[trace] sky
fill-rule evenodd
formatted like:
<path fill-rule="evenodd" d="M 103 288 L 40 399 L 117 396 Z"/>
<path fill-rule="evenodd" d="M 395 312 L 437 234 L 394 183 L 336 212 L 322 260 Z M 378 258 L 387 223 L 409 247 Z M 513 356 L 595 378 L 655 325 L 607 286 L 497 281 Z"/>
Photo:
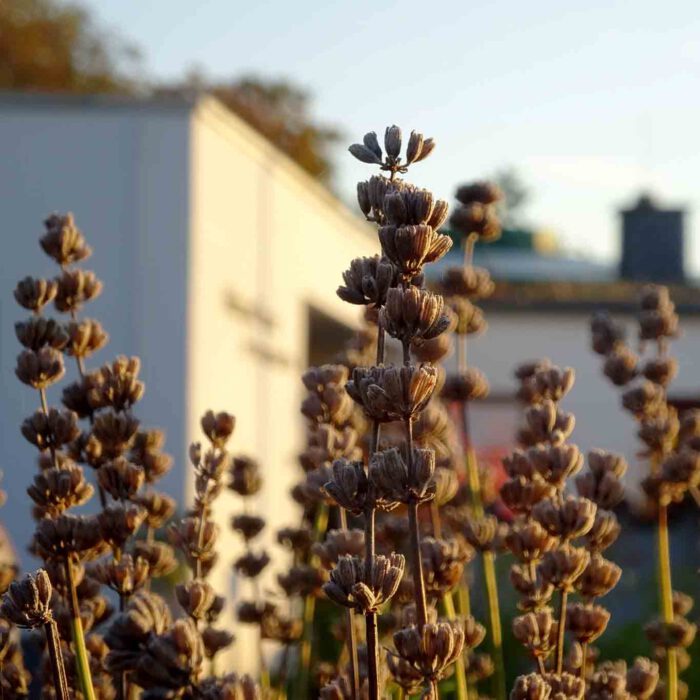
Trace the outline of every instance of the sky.
<path fill-rule="evenodd" d="M 411 180 L 450 200 L 458 183 L 488 176 L 505 167 L 514 167 L 532 192 L 525 216 L 532 225 L 555 232 L 569 253 L 609 261 L 618 259 L 619 209 L 633 202 L 643 188 L 654 193 L 663 205 L 688 207 L 689 271 L 700 275 L 700 208 L 700 7 L 696 0 L 605 0 L 402 1 L 272 0 L 82 0 L 101 26 L 120 34 L 141 48 L 145 78 L 176 78 L 193 69 L 221 78 L 248 74 L 293 80 L 314 95 L 313 112 L 318 120 L 339 126 L 349 144 L 371 129 L 381 134 L 387 124 L 396 123 L 407 132 L 414 128 L 437 140 L 435 154 L 411 170 Z M 350 202 L 356 181 L 367 177 L 367 169 L 339 147 L 336 154 L 337 169 L 336 190 Z"/>

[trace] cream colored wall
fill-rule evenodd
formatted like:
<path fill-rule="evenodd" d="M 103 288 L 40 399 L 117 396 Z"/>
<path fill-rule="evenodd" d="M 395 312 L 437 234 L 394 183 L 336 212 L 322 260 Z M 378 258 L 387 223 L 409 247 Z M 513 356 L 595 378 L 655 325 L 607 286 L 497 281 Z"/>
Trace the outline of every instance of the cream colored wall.
<path fill-rule="evenodd" d="M 232 451 L 253 455 L 262 465 L 266 486 L 254 506 L 268 519 L 267 537 L 262 539 L 274 557 L 271 572 L 287 566 L 287 558 L 274 541 L 274 530 L 299 521 L 288 492 L 300 473 L 296 458 L 302 446 L 302 420 L 298 409 L 303 395 L 300 374 L 306 368 L 307 314 L 309 303 L 347 325 L 356 325 L 360 312 L 339 300 L 334 293 L 351 258 L 376 253 L 375 237 L 370 227 L 343 208 L 310 178 L 216 103 L 205 100 L 193 114 L 191 150 L 191 252 L 188 285 L 188 430 L 197 437 L 199 416 L 207 408 L 231 410 L 238 418 Z M 231 572 L 231 562 L 241 546 L 229 528 L 230 514 L 242 508 L 239 498 L 227 492 L 218 503 L 217 518 L 222 528 L 221 560 L 213 575 L 220 587 L 246 594 Z M 237 310 L 227 308 L 226 297 L 234 297 Z M 249 645 L 238 644 L 238 655 Z M 261 317 L 270 318 L 269 326 Z"/>

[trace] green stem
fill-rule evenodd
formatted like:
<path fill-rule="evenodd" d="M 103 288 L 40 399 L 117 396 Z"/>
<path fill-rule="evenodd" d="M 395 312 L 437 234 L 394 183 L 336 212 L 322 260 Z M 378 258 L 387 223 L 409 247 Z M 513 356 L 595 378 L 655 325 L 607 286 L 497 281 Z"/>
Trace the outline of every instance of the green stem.
<path fill-rule="evenodd" d="M 306 596 L 304 601 L 303 630 L 300 651 L 300 672 L 298 678 L 298 698 L 304 698 L 309 697 L 309 687 L 312 655 L 313 633 L 313 626 L 316 600 L 314 596 Z M 328 520 L 328 506 L 323 503 L 318 507 L 314 521 L 313 534 L 313 542 L 319 541 L 326 529 Z"/>
<path fill-rule="evenodd" d="M 96 700 L 92 682 L 88 656 L 86 648 L 77 595 L 72 561 L 69 555 L 65 560 L 66 578 L 67 578 L 71 616 L 71 631 L 76 661 L 76 669 L 79 685 L 85 700 Z"/>
<path fill-rule="evenodd" d="M 464 652 L 458 656 L 455 666 L 455 672 L 457 684 L 457 700 L 468 700 L 469 696 L 466 675 L 466 669 L 464 659 Z M 443 603 L 446 615 L 448 619 L 456 619 L 457 616 L 452 596 L 450 593 L 446 593 L 443 598 Z"/>
<path fill-rule="evenodd" d="M 490 622 L 492 646 L 495 668 L 493 684 L 493 690 L 497 700 L 506 700 L 506 683 L 503 650 L 502 633 L 499 599 L 495 566 L 495 554 L 491 551 L 483 551 L 482 556 L 483 568 L 487 594 Z"/>
<path fill-rule="evenodd" d="M 563 667 L 564 644 L 568 594 L 568 590 L 564 587 L 561 591 L 560 610 L 558 628 L 558 638 L 556 650 L 556 673 L 561 674 Z"/>
<path fill-rule="evenodd" d="M 674 618 L 669 538 L 668 521 L 668 512 L 666 504 L 660 504 L 658 515 L 658 564 L 662 614 L 665 622 L 672 622 Z M 666 665 L 667 675 L 666 680 L 667 700 L 677 700 L 678 694 L 678 675 L 676 649 L 668 647 L 666 657 Z"/>

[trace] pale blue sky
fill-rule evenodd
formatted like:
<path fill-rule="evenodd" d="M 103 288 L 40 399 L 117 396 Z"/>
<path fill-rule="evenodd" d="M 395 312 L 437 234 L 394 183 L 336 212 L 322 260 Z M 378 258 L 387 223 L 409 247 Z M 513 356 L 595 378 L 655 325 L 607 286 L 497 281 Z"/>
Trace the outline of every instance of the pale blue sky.
<path fill-rule="evenodd" d="M 411 178 L 450 199 L 457 182 L 486 175 L 505 165 L 514 165 L 534 190 L 528 219 L 556 232 L 570 251 L 608 259 L 618 253 L 616 208 L 630 201 L 641 187 L 648 187 L 666 203 L 681 204 L 697 210 L 700 203 L 700 6 L 697 1 L 521 0 L 402 2 L 279 0 L 85 0 L 103 26 L 115 29 L 142 47 L 147 77 L 174 77 L 194 66 L 215 77 L 248 73 L 291 78 L 314 92 L 317 117 L 340 126 L 349 139 L 358 140 L 366 129 L 381 130 L 389 122 L 436 137 L 438 148 L 428 161 L 416 167 Z M 337 188 L 347 199 L 367 168 L 339 151 Z M 700 272 L 699 228 L 691 214 L 688 223 L 693 243 L 689 255 L 694 273 Z"/>

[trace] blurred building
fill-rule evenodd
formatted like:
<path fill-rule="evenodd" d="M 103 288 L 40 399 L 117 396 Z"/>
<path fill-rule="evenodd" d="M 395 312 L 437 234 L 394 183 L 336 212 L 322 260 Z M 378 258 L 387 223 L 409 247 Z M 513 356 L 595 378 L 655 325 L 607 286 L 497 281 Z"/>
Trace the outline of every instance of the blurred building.
<path fill-rule="evenodd" d="M 38 246 L 44 217 L 53 211 L 72 211 L 95 252 L 87 264 L 104 282 L 104 292 L 85 312 L 101 320 L 111 337 L 109 345 L 88 363 L 92 367 L 118 354 L 140 355 L 147 394 L 135 412 L 145 425 L 164 427 L 176 467 L 163 483 L 184 510 L 191 496 L 192 480 L 185 454 L 190 441 L 201 439 L 198 419 L 206 409 L 229 410 L 238 416 L 232 451 L 256 456 L 263 466 L 266 485 L 258 506 L 268 521 L 268 533 L 285 524 L 296 524 L 296 512 L 287 494 L 298 470 L 296 458 L 303 441 L 300 373 L 310 364 L 330 360 L 358 319 L 357 311 L 337 298 L 335 290 L 351 258 L 376 253 L 376 237 L 371 229 L 274 147 L 212 98 L 150 100 L 5 94 L 0 97 L 0 189 L 3 201 L 3 253 L 0 257 L 0 464 L 11 499 L 0 513 L 21 552 L 32 534 L 29 499 L 23 496 L 35 470 L 35 453 L 19 434 L 19 422 L 37 408 L 37 395 L 14 378 L 14 362 L 20 348 L 11 328 L 23 315 L 11 295 L 18 278 L 27 275 L 53 275 L 57 272 Z M 218 585 L 231 590 L 234 534 L 223 537 Z M 218 515 L 224 534 L 232 512 L 242 507 L 230 493 L 222 495 Z M 60 401 L 60 386 L 48 391 L 51 404 Z"/>
<path fill-rule="evenodd" d="M 488 322 L 487 332 L 470 340 L 469 361 L 484 371 L 491 384 L 491 394 L 485 401 L 476 403 L 473 410 L 474 439 L 485 458 L 497 459 L 512 448 L 522 417 L 522 407 L 514 398 L 516 386 L 512 371 L 520 362 L 545 357 L 560 365 L 576 368 L 577 383 L 563 405 L 576 414 L 576 428 L 572 439 L 585 451 L 598 447 L 624 453 L 632 467 L 627 481 L 633 483 L 644 468 L 637 456 L 640 447 L 633 419 L 621 409 L 620 393 L 602 374 L 603 359 L 590 349 L 589 320 L 596 311 L 608 311 L 626 325 L 633 348 L 637 346 L 635 317 L 638 310 L 638 293 L 644 281 L 671 283 L 671 292 L 681 318 L 682 336 L 671 343 L 671 352 L 679 360 L 679 372 L 668 393 L 680 408 L 700 405 L 700 289 L 684 276 L 683 211 L 661 209 L 647 195 L 621 215 L 622 258 L 619 264 L 608 265 L 565 255 L 554 246 L 550 235 L 529 231 L 506 231 L 498 242 L 476 246 L 475 264 L 488 268 L 496 282 L 496 294 L 483 304 Z M 439 265 L 459 264 L 459 251 L 453 251 Z"/>

